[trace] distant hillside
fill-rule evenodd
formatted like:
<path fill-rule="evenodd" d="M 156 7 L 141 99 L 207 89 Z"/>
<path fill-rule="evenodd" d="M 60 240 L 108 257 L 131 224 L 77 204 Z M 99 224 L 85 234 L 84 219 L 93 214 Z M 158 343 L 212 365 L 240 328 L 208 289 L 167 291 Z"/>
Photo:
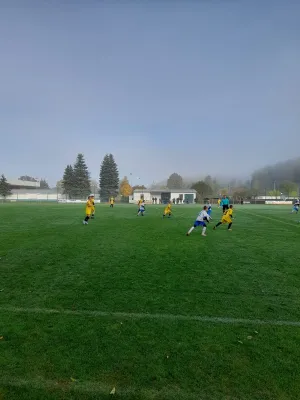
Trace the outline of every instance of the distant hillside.
<path fill-rule="evenodd" d="M 246 186 L 250 186 L 250 181 L 249 177 L 239 178 L 234 177 L 230 176 L 221 176 L 216 176 L 211 177 L 212 182 L 211 186 L 217 188 L 215 187 L 222 188 L 226 188 L 229 186 L 232 188 Z M 201 181 L 205 181 L 208 177 L 205 175 L 200 175 L 200 174 L 193 177 L 189 176 L 190 177 L 183 177 L 183 189 L 187 189 L 191 188 L 194 183 Z M 167 179 L 160 181 L 151 186 L 151 188 L 156 189 L 161 189 L 166 188 L 167 184 Z"/>
<path fill-rule="evenodd" d="M 294 183 L 298 188 L 300 185 L 300 157 L 295 159 L 284 162 L 277 163 L 273 165 L 264 167 L 264 168 L 255 171 L 252 175 L 252 187 L 259 190 L 266 190 L 273 189 L 274 186 L 279 187 L 286 182 Z"/>

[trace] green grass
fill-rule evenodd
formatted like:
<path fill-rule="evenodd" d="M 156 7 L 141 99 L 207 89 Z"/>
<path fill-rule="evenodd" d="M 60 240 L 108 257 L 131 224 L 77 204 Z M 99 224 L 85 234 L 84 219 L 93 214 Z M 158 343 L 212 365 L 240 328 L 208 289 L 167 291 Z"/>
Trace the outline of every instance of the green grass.
<path fill-rule="evenodd" d="M 136 206 L 117 205 L 114 209 L 98 205 L 96 219 L 87 226 L 82 225 L 84 206 L 70 205 L 17 203 L 0 205 L 1 236 L 0 249 L 0 337 L 0 399 L 47 399 L 106 399 L 110 398 L 132 400 L 162 399 L 191 400 L 298 399 L 300 391 L 300 327 L 243 322 L 229 323 L 172 318 L 171 315 L 221 317 L 268 321 L 300 321 L 300 285 L 299 216 L 289 214 L 291 207 L 269 206 L 237 206 L 232 233 L 222 226 L 215 231 L 209 225 L 205 239 L 196 228 L 190 237 L 184 236 L 200 208 L 193 206 L 176 206 L 173 219 L 162 220 L 162 207 L 148 205 L 145 217 L 136 217 Z M 214 223 L 219 219 L 221 212 L 215 207 L 213 211 Z M 88 314 L 91 311 L 109 312 L 107 315 Z M 108 395 L 114 386 L 117 393 L 113 396 Z M 61 311 L 57 313 L 45 312 L 50 309 Z"/>

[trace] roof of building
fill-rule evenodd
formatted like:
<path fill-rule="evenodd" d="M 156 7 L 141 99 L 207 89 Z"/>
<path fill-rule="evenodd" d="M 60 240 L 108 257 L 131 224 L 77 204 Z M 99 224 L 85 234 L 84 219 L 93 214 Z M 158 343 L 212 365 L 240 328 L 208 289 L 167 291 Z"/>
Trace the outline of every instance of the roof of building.
<path fill-rule="evenodd" d="M 186 194 L 190 194 L 195 193 L 197 192 L 193 189 L 143 189 L 138 189 L 134 190 L 134 193 L 145 193 L 145 192 L 149 193 L 153 193 L 153 194 L 157 193 L 161 194 L 162 193 L 171 193 Z"/>
<path fill-rule="evenodd" d="M 18 179 L 12 179 L 8 178 L 7 180 L 8 184 L 12 186 L 27 187 L 38 188 L 40 187 L 40 183 L 39 181 L 35 182 L 29 181 L 25 181 Z"/>

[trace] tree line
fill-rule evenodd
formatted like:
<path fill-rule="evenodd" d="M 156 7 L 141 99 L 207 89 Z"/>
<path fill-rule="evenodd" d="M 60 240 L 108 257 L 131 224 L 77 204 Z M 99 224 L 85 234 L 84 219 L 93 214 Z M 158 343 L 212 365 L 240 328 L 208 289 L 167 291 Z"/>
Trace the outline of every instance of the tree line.
<path fill-rule="evenodd" d="M 253 172 L 251 179 L 246 181 L 240 181 L 232 180 L 225 184 L 219 182 L 214 178 L 209 175 L 203 179 L 195 182 L 184 180 L 180 174 L 176 173 L 171 174 L 166 183 L 159 185 L 152 185 L 151 189 L 192 189 L 196 190 L 198 200 L 209 197 L 217 197 L 221 195 L 228 195 L 234 198 L 246 198 L 261 195 L 278 196 L 282 194 L 295 197 L 299 194 L 300 186 L 300 158 L 295 159 L 262 168 Z M 118 168 L 116 163 L 112 154 L 106 154 L 100 166 L 99 181 L 97 182 L 91 181 L 90 174 L 82 153 L 78 154 L 74 164 L 70 164 L 66 166 L 62 179 L 57 187 L 59 189 L 70 198 L 79 199 L 87 197 L 97 186 L 97 192 L 99 183 L 99 192 L 101 201 L 106 201 L 111 197 L 115 197 L 119 194 L 125 197 L 130 196 L 135 189 L 147 189 L 144 185 L 131 186 L 126 175 L 120 182 Z M 11 188 L 3 174 L 0 179 L 0 196 L 6 198 L 11 194 Z M 37 179 L 23 174 L 18 180 L 36 182 Z M 49 186 L 45 179 L 40 180 L 40 189 L 49 189 Z"/>
<path fill-rule="evenodd" d="M 251 198 L 259 195 L 272 196 L 279 196 L 298 197 L 300 188 L 300 171 L 296 170 L 300 166 L 300 162 L 295 161 L 276 165 L 271 167 L 266 167 L 259 171 L 254 172 L 251 180 L 242 181 L 233 179 L 225 184 L 218 182 L 216 178 L 213 178 L 209 175 L 202 180 L 186 183 L 179 174 L 175 173 L 171 174 L 167 181 L 166 186 L 161 185 L 154 187 L 157 189 L 185 189 L 189 188 L 193 189 L 197 192 L 196 196 L 198 201 L 211 197 L 218 197 L 227 195 L 236 200 Z M 286 177 L 294 178 L 294 181 L 287 180 Z"/>
<path fill-rule="evenodd" d="M 217 179 L 209 175 L 207 175 L 204 179 L 193 182 L 184 181 L 181 175 L 177 173 L 172 173 L 169 177 L 167 181 L 166 186 L 162 185 L 156 186 L 156 189 L 170 189 L 168 190 L 177 189 L 194 189 L 197 193 L 196 198 L 197 202 L 209 197 L 218 197 L 224 195 L 230 195 L 237 198 L 244 197 L 248 197 L 249 187 L 249 183 L 246 183 L 232 180 L 229 184 L 225 185 L 217 181 Z"/>
<path fill-rule="evenodd" d="M 282 193 L 289 196 L 297 196 L 299 192 L 300 186 L 300 158 L 295 158 L 297 159 L 290 160 L 265 167 L 255 171 L 252 175 L 251 188 L 255 191 L 262 193 L 272 194 L 277 196 Z"/>
<path fill-rule="evenodd" d="M 120 182 L 118 167 L 112 154 L 106 154 L 100 166 L 99 181 L 99 193 L 101 201 L 108 201 L 110 197 L 117 197 L 119 193 L 126 198 L 131 195 L 133 190 L 126 175 Z M 61 184 L 62 184 L 63 192 L 71 199 L 80 199 L 85 198 L 90 194 L 93 189 L 89 171 L 84 158 L 84 154 L 78 154 L 74 165 L 70 164 L 66 166 Z"/>

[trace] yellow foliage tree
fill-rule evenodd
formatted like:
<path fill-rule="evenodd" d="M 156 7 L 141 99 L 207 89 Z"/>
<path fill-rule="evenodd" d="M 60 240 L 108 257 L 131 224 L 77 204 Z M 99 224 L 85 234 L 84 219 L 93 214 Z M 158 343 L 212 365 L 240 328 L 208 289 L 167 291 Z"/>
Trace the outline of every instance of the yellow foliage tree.
<path fill-rule="evenodd" d="M 130 185 L 127 177 L 126 176 L 121 180 L 120 185 L 120 192 L 122 196 L 126 196 L 127 197 L 131 195 L 133 191 L 131 185 Z"/>

